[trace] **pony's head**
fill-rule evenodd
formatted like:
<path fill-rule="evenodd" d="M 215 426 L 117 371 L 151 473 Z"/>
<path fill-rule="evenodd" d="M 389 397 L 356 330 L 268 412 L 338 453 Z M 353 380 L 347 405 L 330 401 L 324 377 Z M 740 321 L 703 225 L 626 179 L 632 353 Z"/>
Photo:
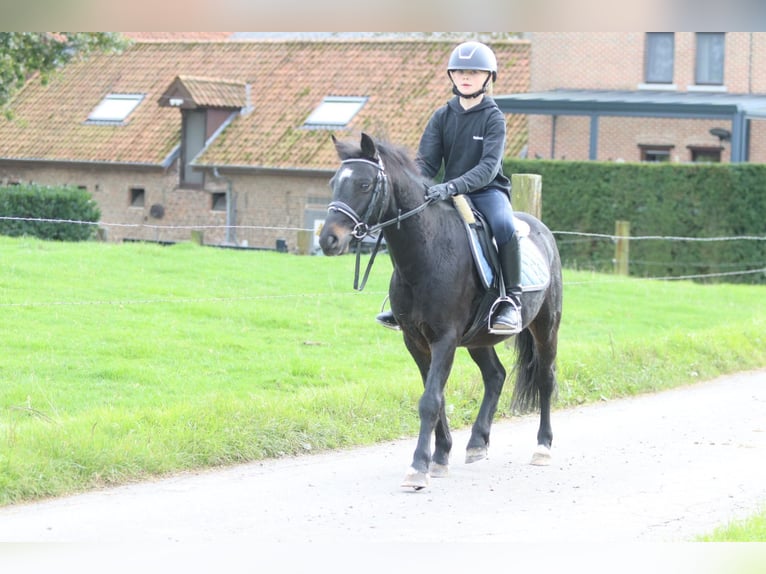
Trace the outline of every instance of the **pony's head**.
<path fill-rule="evenodd" d="M 414 164 L 402 150 L 376 142 L 369 135 L 362 133 L 359 145 L 333 139 L 341 164 L 330 181 L 332 192 L 332 200 L 328 208 L 328 214 L 320 235 L 320 245 L 325 255 L 336 255 L 346 252 L 352 238 L 360 239 L 367 235 L 370 227 L 380 222 L 392 202 L 393 187 L 399 185 L 403 170 L 410 174 L 415 173 Z"/>
<path fill-rule="evenodd" d="M 367 235 L 371 227 L 381 223 L 385 216 L 422 206 L 427 183 L 420 175 L 417 166 L 405 149 L 375 140 L 363 132 L 359 145 L 332 138 L 342 164 L 330 181 L 332 200 L 328 207 L 328 214 L 320 236 L 320 245 L 325 255 L 336 255 L 346 252 L 352 238 L 360 239 Z"/>

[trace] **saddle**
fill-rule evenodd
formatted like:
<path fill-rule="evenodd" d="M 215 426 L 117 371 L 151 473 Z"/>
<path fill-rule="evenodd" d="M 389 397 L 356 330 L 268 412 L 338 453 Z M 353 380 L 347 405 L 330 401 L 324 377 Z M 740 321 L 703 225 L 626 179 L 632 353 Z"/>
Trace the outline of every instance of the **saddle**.
<path fill-rule="evenodd" d="M 503 282 L 497 247 L 484 216 L 472 206 L 469 198 L 464 195 L 457 195 L 453 197 L 453 202 L 464 223 L 476 270 L 486 291 L 478 309 L 473 323 L 463 336 L 461 344 L 465 344 L 478 334 L 488 328 L 490 311 L 500 294 L 505 292 Z M 514 224 L 517 231 L 521 256 L 521 282 L 523 292 L 539 291 L 546 288 L 550 282 L 550 272 L 543 254 L 530 238 L 530 227 L 528 223 L 514 216 Z"/>

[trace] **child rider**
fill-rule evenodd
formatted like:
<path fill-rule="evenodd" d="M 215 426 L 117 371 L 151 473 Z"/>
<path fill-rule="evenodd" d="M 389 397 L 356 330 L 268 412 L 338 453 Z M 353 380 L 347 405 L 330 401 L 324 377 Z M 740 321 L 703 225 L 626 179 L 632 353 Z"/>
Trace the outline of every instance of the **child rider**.
<path fill-rule="evenodd" d="M 514 224 L 510 196 L 510 180 L 503 174 L 502 165 L 506 136 L 505 116 L 488 93 L 497 76 L 497 61 L 493 52 L 487 45 L 477 42 L 465 42 L 455 48 L 450 57 L 447 70 L 455 97 L 434 112 L 422 135 L 416 160 L 423 175 L 433 179 L 444 166 L 443 181 L 427 189 L 426 198 L 445 200 L 456 194 L 468 194 L 475 208 L 484 215 L 497 245 L 507 299 L 502 297 L 490 324 L 490 332 L 501 334 L 517 334 L 522 328 L 520 258 L 519 243 Z M 387 311 L 377 315 L 378 322 L 390 328 L 399 329 L 393 312 Z"/>

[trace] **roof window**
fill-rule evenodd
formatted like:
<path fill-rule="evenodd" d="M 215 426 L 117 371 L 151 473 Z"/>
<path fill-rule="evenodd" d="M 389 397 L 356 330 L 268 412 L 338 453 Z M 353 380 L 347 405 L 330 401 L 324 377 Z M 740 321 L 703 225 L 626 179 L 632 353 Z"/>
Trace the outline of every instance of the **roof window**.
<path fill-rule="evenodd" d="M 88 117 L 87 122 L 115 124 L 122 124 L 130 114 L 139 104 L 144 98 L 144 94 L 107 94 L 93 110 Z"/>
<path fill-rule="evenodd" d="M 334 128 L 346 126 L 364 105 L 368 98 L 364 97 L 326 97 L 322 102 L 308 117 L 305 121 L 304 127 L 311 128 Z"/>

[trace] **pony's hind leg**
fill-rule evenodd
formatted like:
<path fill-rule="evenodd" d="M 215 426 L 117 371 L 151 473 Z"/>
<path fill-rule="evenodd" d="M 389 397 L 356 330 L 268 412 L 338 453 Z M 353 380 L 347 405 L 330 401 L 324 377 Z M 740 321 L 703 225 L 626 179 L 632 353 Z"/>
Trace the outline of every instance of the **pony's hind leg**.
<path fill-rule="evenodd" d="M 471 463 L 484 459 L 487 455 L 491 425 L 505 381 L 506 372 L 493 347 L 469 348 L 469 353 L 480 369 L 484 385 L 484 394 L 478 415 L 473 425 L 466 452 L 466 462 Z"/>
<path fill-rule="evenodd" d="M 557 343 L 558 320 L 551 325 L 545 323 L 532 325 L 518 336 L 516 343 L 518 353 L 517 378 L 513 400 L 513 410 L 523 412 L 531 410 L 538 406 L 540 411 L 540 422 L 537 435 L 537 446 L 532 457 L 531 464 L 541 466 L 550 464 L 553 434 L 551 424 L 551 404 L 557 389 L 555 366 Z"/>

